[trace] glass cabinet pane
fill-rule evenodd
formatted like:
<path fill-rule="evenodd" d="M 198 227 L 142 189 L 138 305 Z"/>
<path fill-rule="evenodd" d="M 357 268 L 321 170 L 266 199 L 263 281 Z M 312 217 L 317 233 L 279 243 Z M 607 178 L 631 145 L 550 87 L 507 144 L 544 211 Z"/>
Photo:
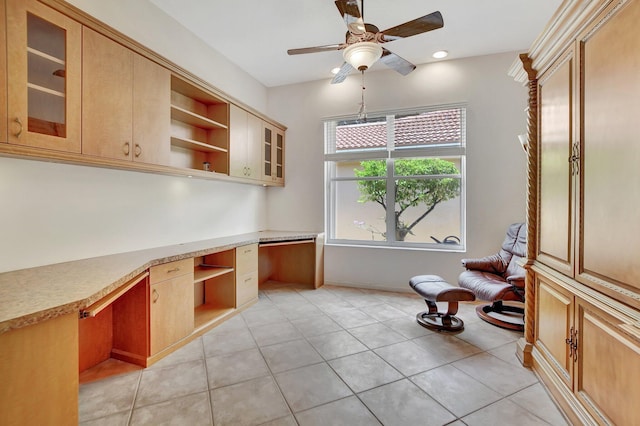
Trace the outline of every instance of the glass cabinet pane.
<path fill-rule="evenodd" d="M 272 138 L 272 133 L 271 129 L 265 127 L 264 132 L 264 176 L 271 176 L 272 171 L 271 170 L 271 160 Z"/>
<path fill-rule="evenodd" d="M 283 139 L 283 135 L 277 132 L 276 143 L 276 178 L 283 178 L 283 150 L 284 146 Z"/>

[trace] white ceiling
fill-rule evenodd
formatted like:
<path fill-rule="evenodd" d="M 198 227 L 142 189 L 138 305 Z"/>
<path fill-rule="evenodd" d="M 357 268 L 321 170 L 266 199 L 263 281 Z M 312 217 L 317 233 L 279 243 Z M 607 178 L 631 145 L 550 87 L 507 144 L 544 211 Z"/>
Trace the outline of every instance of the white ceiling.
<path fill-rule="evenodd" d="M 271 87 L 307 81 L 333 78 L 329 71 L 343 62 L 341 51 L 326 52 L 292 56 L 286 54 L 287 49 L 340 43 L 344 41 L 346 26 L 333 0 L 149 0 L 219 52 L 266 86 Z M 364 0 L 364 20 L 383 30 L 428 14 L 437 10 L 443 14 L 444 27 L 434 31 L 387 43 L 385 47 L 416 65 L 435 61 L 430 55 L 435 51 L 445 49 L 450 53 L 447 59 L 452 59 L 513 51 L 526 51 L 541 32 L 560 4 L 560 0 Z M 386 67 L 378 62 L 372 67 L 372 71 Z"/>

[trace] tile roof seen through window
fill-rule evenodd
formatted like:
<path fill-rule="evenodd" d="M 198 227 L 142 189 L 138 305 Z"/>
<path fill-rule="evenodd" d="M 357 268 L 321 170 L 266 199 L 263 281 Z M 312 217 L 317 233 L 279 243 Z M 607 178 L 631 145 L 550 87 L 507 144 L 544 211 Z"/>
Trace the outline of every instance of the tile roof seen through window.
<path fill-rule="evenodd" d="M 433 111 L 410 116 L 396 117 L 395 122 L 395 146 L 400 147 L 405 146 L 434 145 L 460 143 L 462 130 L 461 117 L 461 112 L 459 108 Z M 336 151 L 344 150 L 377 148 L 382 148 L 386 146 L 386 121 L 378 122 L 338 125 L 336 129 Z"/>

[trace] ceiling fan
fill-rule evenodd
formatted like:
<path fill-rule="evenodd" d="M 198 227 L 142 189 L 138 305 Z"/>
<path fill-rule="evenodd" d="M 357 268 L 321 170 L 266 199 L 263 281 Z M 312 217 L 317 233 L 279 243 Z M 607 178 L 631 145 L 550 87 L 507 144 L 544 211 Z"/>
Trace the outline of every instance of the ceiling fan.
<path fill-rule="evenodd" d="M 387 42 L 412 36 L 441 28 L 444 24 L 441 13 L 437 11 L 397 26 L 381 31 L 374 25 L 364 22 L 364 0 L 362 0 L 362 9 L 358 5 L 358 0 L 336 0 L 335 3 L 347 26 L 347 31 L 344 43 L 313 47 L 293 49 L 287 51 L 288 55 L 292 55 L 339 50 L 344 50 L 343 55 L 345 61 L 331 82 L 332 84 L 341 83 L 354 68 L 363 72 L 379 59 L 386 65 L 403 75 L 406 75 L 415 69 L 415 65 L 380 45 Z"/>

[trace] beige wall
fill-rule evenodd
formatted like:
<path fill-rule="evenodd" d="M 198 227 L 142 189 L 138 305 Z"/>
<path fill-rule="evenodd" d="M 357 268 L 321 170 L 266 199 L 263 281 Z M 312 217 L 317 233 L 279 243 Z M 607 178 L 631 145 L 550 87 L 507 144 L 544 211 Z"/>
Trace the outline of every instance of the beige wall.
<path fill-rule="evenodd" d="M 286 188 L 270 188 L 5 158 L 0 158 L 0 237 L 0 267 L 2 271 L 264 229 L 324 230 L 323 118 L 355 113 L 360 99 L 360 79 L 352 76 L 340 85 L 330 85 L 327 80 L 267 89 L 196 38 L 148 2 L 72 0 L 73 4 L 212 83 L 225 92 L 288 126 L 287 141 Z M 387 70 L 367 73 L 367 104 L 370 111 L 467 102 L 467 222 L 468 256 L 483 255 L 498 247 L 508 223 L 524 219 L 525 191 L 525 158 L 515 136 L 525 130 L 526 90 L 505 75 L 517 53 L 495 55 L 420 66 L 406 78 Z M 357 248 L 328 246 L 325 254 L 326 281 L 344 284 L 406 290 L 409 276 L 419 273 L 438 273 L 453 281 L 459 271 L 462 254 L 411 250 Z"/>
<path fill-rule="evenodd" d="M 466 215 L 467 253 L 455 253 L 400 249 L 327 246 L 325 250 L 325 278 L 327 282 L 350 285 L 407 290 L 409 277 L 419 274 L 438 274 L 453 282 L 461 271 L 460 258 L 482 256 L 497 251 L 509 223 L 525 220 L 526 178 L 526 159 L 517 138 L 526 128 L 527 89 L 509 78 L 506 72 L 518 55 L 513 52 L 502 54 L 441 62 L 419 66 L 414 72 L 404 77 L 390 70 L 371 72 L 366 75 L 367 109 L 372 112 L 414 107 L 461 103 L 467 104 L 467 153 L 466 162 L 467 180 Z M 360 77 L 352 75 L 342 84 L 332 85 L 326 80 L 269 89 L 268 114 L 288 125 L 287 140 L 287 187 L 269 189 L 269 226 L 274 229 L 323 229 L 324 207 L 323 118 L 357 113 L 360 100 Z"/>

